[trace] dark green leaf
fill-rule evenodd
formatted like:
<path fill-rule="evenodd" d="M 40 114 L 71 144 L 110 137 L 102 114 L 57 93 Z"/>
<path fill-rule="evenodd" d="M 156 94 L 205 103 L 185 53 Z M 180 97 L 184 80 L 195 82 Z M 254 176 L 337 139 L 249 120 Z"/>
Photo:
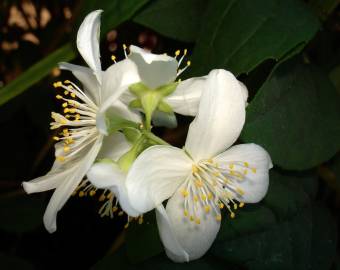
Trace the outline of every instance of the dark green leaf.
<path fill-rule="evenodd" d="M 56 67 L 59 62 L 72 60 L 76 57 L 76 53 L 72 46 L 69 43 L 47 56 L 42 60 L 38 62 L 31 67 L 20 75 L 14 80 L 8 84 L 4 87 L 0 89 L 0 106 L 23 92 L 31 86 L 40 80 L 45 76 L 49 74 L 50 70 Z"/>
<path fill-rule="evenodd" d="M 36 269 L 30 263 L 18 257 L 17 257 L 10 255 L 0 254 L 0 266 L 2 270 L 26 270 L 31 270 Z"/>
<path fill-rule="evenodd" d="M 315 270 L 324 269 L 330 269 L 331 265 L 335 258 L 336 254 L 337 238 L 338 238 L 337 231 L 337 226 L 331 214 L 327 208 L 319 206 L 315 206 L 313 209 L 313 234 L 311 240 L 312 240 L 311 261 L 311 269 Z"/>
<path fill-rule="evenodd" d="M 200 0 L 157 0 L 152 2 L 144 9 L 135 16 L 134 21 L 152 29 L 162 34 L 171 38 L 187 42 L 193 42 L 195 41 L 201 25 L 201 18 L 207 4 L 206 1 Z"/>
<path fill-rule="evenodd" d="M 247 109 L 247 120 L 241 137 L 244 141 L 256 143 L 264 147 L 270 154 L 274 163 L 284 168 L 301 170 L 310 168 L 331 158 L 339 148 L 340 142 L 340 126 L 339 117 L 340 113 L 339 98 L 332 84 L 322 71 L 311 65 L 304 64 L 296 59 L 292 59 L 278 66 L 259 91 Z"/>
<path fill-rule="evenodd" d="M 268 192 L 263 202 L 271 209 L 272 209 L 279 219 L 286 219 L 294 215 L 301 209 L 305 206 L 310 203 L 310 201 L 307 194 L 302 188 L 299 184 L 295 183 L 300 181 L 299 177 L 293 177 L 285 176 L 271 169 L 270 174 L 270 182 Z"/>
<path fill-rule="evenodd" d="M 144 214 L 144 220 L 143 224 L 132 223 L 128 229 L 126 241 L 126 245 L 127 255 L 130 261 L 134 263 L 143 261 L 147 259 L 163 252 L 163 247 L 160 241 L 157 224 L 156 223 L 154 211 Z M 147 249 L 145 246 L 147 242 Z"/>
<path fill-rule="evenodd" d="M 253 1 L 243 0 L 212 0 L 208 6 L 198 43 L 194 51 L 192 59 L 192 66 L 190 74 L 199 75 L 207 74 L 211 69 L 220 68 L 231 70 L 234 74 L 247 73 L 253 69 L 259 64 L 267 59 L 272 59 L 279 60 L 292 50 L 297 48 L 302 43 L 308 42 L 314 35 L 319 27 L 318 20 L 311 13 L 301 0 L 257 0 Z"/>
<path fill-rule="evenodd" d="M 34 229 L 42 224 L 42 219 L 46 205 L 40 196 L 26 195 L 27 196 L 22 196 L 4 197 L 0 199 L 0 213 L 1 219 L 0 228 L 7 231 L 16 232 L 25 232 Z"/>

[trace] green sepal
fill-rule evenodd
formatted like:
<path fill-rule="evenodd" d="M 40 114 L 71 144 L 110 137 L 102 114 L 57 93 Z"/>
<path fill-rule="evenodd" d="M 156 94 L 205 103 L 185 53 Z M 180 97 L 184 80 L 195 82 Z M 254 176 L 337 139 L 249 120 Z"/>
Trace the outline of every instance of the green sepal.
<path fill-rule="evenodd" d="M 125 136 L 125 137 L 129 142 L 134 143 L 139 139 L 142 135 L 141 131 L 138 129 L 130 127 L 122 129 L 123 133 Z"/>
<path fill-rule="evenodd" d="M 172 107 L 167 103 L 165 101 L 161 100 L 159 103 L 158 107 L 157 108 L 159 111 L 167 113 L 173 113 Z"/>
<path fill-rule="evenodd" d="M 131 166 L 132 164 L 141 152 L 147 147 L 145 143 L 145 139 L 142 135 L 133 145 L 130 150 L 120 157 L 117 163 L 121 170 L 125 172 L 127 172 Z"/>
<path fill-rule="evenodd" d="M 138 97 L 140 97 L 149 91 L 151 90 L 146 86 L 146 85 L 141 82 L 137 83 L 136 83 L 129 86 L 129 88 L 130 92 L 137 96 Z"/>
<path fill-rule="evenodd" d="M 144 94 L 141 98 L 141 103 L 144 110 L 145 116 L 145 123 L 147 128 L 150 128 L 151 120 L 153 112 L 157 109 L 158 106 L 161 99 L 161 97 L 157 92 L 153 91 L 149 91 L 148 93 Z"/>
<path fill-rule="evenodd" d="M 164 85 L 161 86 L 155 89 L 155 91 L 156 91 L 163 97 L 167 96 L 173 93 L 177 87 L 178 86 L 178 82 L 174 82 Z"/>
<path fill-rule="evenodd" d="M 138 109 L 142 109 L 142 104 L 140 100 L 138 99 L 134 99 L 136 100 L 132 100 L 129 104 L 128 106 L 131 108 Z"/>
<path fill-rule="evenodd" d="M 119 130 L 121 130 L 125 128 L 137 128 L 138 130 L 139 124 L 125 119 L 117 115 L 112 114 L 109 116 L 107 115 L 105 119 L 107 131 L 110 135 L 111 134 Z"/>

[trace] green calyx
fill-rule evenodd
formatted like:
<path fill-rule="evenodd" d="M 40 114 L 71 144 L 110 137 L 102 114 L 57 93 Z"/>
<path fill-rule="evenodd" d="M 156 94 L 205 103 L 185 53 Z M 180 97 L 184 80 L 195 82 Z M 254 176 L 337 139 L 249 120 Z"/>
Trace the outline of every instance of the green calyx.
<path fill-rule="evenodd" d="M 164 101 L 163 98 L 169 95 L 174 92 L 179 82 L 173 82 L 168 84 L 161 86 L 155 89 L 152 89 L 142 83 L 138 83 L 130 85 L 129 90 L 138 98 L 130 102 L 129 106 L 132 108 L 139 108 L 144 110 L 145 116 L 145 124 L 148 131 L 151 127 L 151 121 L 152 115 L 156 110 L 170 114 L 173 113 L 171 106 Z"/>

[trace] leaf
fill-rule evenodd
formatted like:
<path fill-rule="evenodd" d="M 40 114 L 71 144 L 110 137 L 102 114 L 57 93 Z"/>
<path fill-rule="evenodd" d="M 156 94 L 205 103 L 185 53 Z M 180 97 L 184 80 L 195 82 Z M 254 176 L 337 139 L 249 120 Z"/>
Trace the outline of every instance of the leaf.
<path fill-rule="evenodd" d="M 35 64 L 16 78 L 16 79 L 11 82 L 4 87 L 0 89 L 0 106 L 23 92 L 50 73 L 51 70 L 56 67 L 59 62 L 65 62 L 73 60 L 78 55 L 70 42 L 66 44 Z M 128 0 L 130 1 L 109 0 L 105 1 L 86 1 L 82 13 L 84 15 L 79 17 L 82 18 L 95 8 L 102 8 L 105 10 L 101 27 L 101 36 L 104 37 L 106 32 L 110 29 L 127 20 L 140 8 L 149 0 Z"/>
<path fill-rule="evenodd" d="M 201 18 L 206 6 L 206 1 L 200 0 L 157 0 L 153 1 L 134 17 L 133 21 L 150 28 L 159 33 L 174 39 L 180 40 L 186 42 L 193 42 L 196 40 L 201 24 Z"/>
<path fill-rule="evenodd" d="M 42 225 L 42 219 L 45 208 L 45 205 L 43 201 L 41 196 L 33 195 L 27 196 L 22 196 L 4 197 L 0 199 L 0 213 L 1 219 L 0 228 L 7 231 L 12 232 L 16 232 L 20 233 L 29 231 L 41 225 Z"/>
<path fill-rule="evenodd" d="M 335 256 L 336 248 L 336 227 L 334 221 L 325 207 L 313 206 L 300 210 L 298 214 L 288 220 L 279 223 L 266 229 L 255 233 L 246 233 L 236 238 L 225 241 L 217 239 L 210 251 L 214 255 L 229 262 L 237 263 L 246 267 L 246 269 L 295 269 L 299 270 L 318 269 L 328 269 Z"/>
<path fill-rule="evenodd" d="M 303 208 L 310 203 L 309 198 L 307 194 L 302 188 L 302 182 L 299 186 L 298 182 L 301 180 L 299 177 L 286 176 L 275 171 L 271 169 L 270 174 L 270 182 L 268 191 L 266 196 L 263 201 L 266 206 L 273 210 L 273 212 L 277 215 L 278 219 L 287 219 L 295 215 L 299 210 Z M 313 180 L 309 178 L 308 180 Z"/>
<path fill-rule="evenodd" d="M 0 261 L 1 269 L 4 270 L 11 270 L 20 269 L 31 270 L 35 269 L 33 265 L 32 265 L 28 262 L 20 258 L 15 256 L 2 254 L 0 252 Z"/>
<path fill-rule="evenodd" d="M 311 65 L 304 64 L 297 59 L 292 59 L 279 65 L 260 89 L 254 99 L 247 108 L 247 120 L 241 136 L 242 140 L 259 144 L 269 152 L 274 163 L 279 166 L 286 169 L 301 170 L 311 168 L 331 158 L 339 148 L 340 143 L 339 98 L 333 86 L 321 70 Z"/>
<path fill-rule="evenodd" d="M 65 61 L 69 61 L 75 58 L 76 53 L 70 43 L 68 43 L 62 47 L 47 56 L 42 60 L 38 62 L 32 66 L 27 70 L 21 74 L 15 79 L 2 88 L 0 88 L 0 106 L 8 101 L 13 98 L 22 93 L 31 86 L 37 82 L 50 73 L 51 70 L 56 67 L 59 62 Z"/>
<path fill-rule="evenodd" d="M 208 5 L 201 31 L 192 58 L 192 68 L 189 69 L 190 75 L 206 75 L 211 69 L 222 68 L 230 70 L 236 75 L 249 72 L 266 59 L 272 59 L 279 60 L 292 50 L 298 48 L 301 43 L 307 43 L 314 35 L 319 27 L 319 23 L 302 1 L 294 0 L 256 0 L 252 1 L 246 0 L 214 0 Z"/>
<path fill-rule="evenodd" d="M 155 218 L 155 214 L 153 210 L 145 215 L 143 224 L 132 223 L 128 230 L 126 240 L 126 246 L 127 256 L 129 260 L 133 263 L 140 262 L 159 254 L 163 252 L 163 247 L 161 243 Z M 147 242 L 147 248 L 144 247 Z"/>
<path fill-rule="evenodd" d="M 129 19 L 141 8 L 150 0 L 127 0 L 123 1 L 117 0 L 102 0 L 100 1 L 86 1 L 82 9 L 80 18 L 82 18 L 78 21 L 79 25 L 81 22 L 88 13 L 94 10 L 103 9 L 101 28 L 101 36 L 103 37 L 106 32 L 122 23 L 123 22 Z"/>

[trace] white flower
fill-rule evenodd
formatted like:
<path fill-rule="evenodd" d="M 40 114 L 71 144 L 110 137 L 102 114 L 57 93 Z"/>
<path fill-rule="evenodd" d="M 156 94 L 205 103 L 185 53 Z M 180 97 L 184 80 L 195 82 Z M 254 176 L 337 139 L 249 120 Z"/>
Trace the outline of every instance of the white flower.
<path fill-rule="evenodd" d="M 144 151 L 136 160 L 128 173 L 126 184 L 130 204 L 137 212 L 144 213 L 156 208 L 158 228 L 167 254 L 173 261 L 180 262 L 192 260 L 199 258 L 208 250 L 215 238 L 220 227 L 221 217 L 220 208 L 227 208 L 232 219 L 235 215 L 234 211 L 245 203 L 254 203 L 260 201 L 267 192 L 269 176 L 268 172 L 272 165 L 271 160 L 267 152 L 259 146 L 254 144 L 244 144 L 232 146 L 239 136 L 245 121 L 245 103 L 243 87 L 231 73 L 223 70 L 214 70 L 208 75 L 199 106 L 198 114 L 190 126 L 184 149 L 168 146 L 153 146 Z M 161 203 L 168 199 L 165 209 Z"/>
<path fill-rule="evenodd" d="M 77 37 L 77 48 L 90 68 L 65 63 L 61 63 L 61 68 L 70 70 L 83 85 L 84 91 L 72 82 L 68 81 L 55 83 L 54 87 L 63 89 L 61 94 L 56 95 L 57 99 L 63 100 L 64 115 L 52 112 L 52 116 L 54 120 L 51 124 L 51 129 L 63 127 L 61 135 L 54 138 L 59 141 L 55 146 L 56 159 L 51 170 L 45 176 L 39 177 L 29 182 L 24 182 L 23 187 L 27 193 L 40 192 L 55 189 L 44 215 L 44 224 L 49 232 L 54 232 L 56 228 L 56 215 L 77 187 L 98 155 L 111 155 L 122 154 L 121 149 L 115 146 L 121 139 L 121 134 L 105 137 L 105 132 L 100 132 L 103 128 L 103 112 L 108 110 L 126 119 L 134 121 L 140 121 L 140 116 L 128 109 L 126 105 L 118 99 L 123 92 L 127 90 L 128 86 L 140 80 L 136 66 L 131 60 L 127 59 L 111 66 L 105 71 L 101 71 L 99 48 L 100 10 L 91 13 L 87 16 L 79 29 Z M 106 153 L 100 153 L 101 146 Z"/>

